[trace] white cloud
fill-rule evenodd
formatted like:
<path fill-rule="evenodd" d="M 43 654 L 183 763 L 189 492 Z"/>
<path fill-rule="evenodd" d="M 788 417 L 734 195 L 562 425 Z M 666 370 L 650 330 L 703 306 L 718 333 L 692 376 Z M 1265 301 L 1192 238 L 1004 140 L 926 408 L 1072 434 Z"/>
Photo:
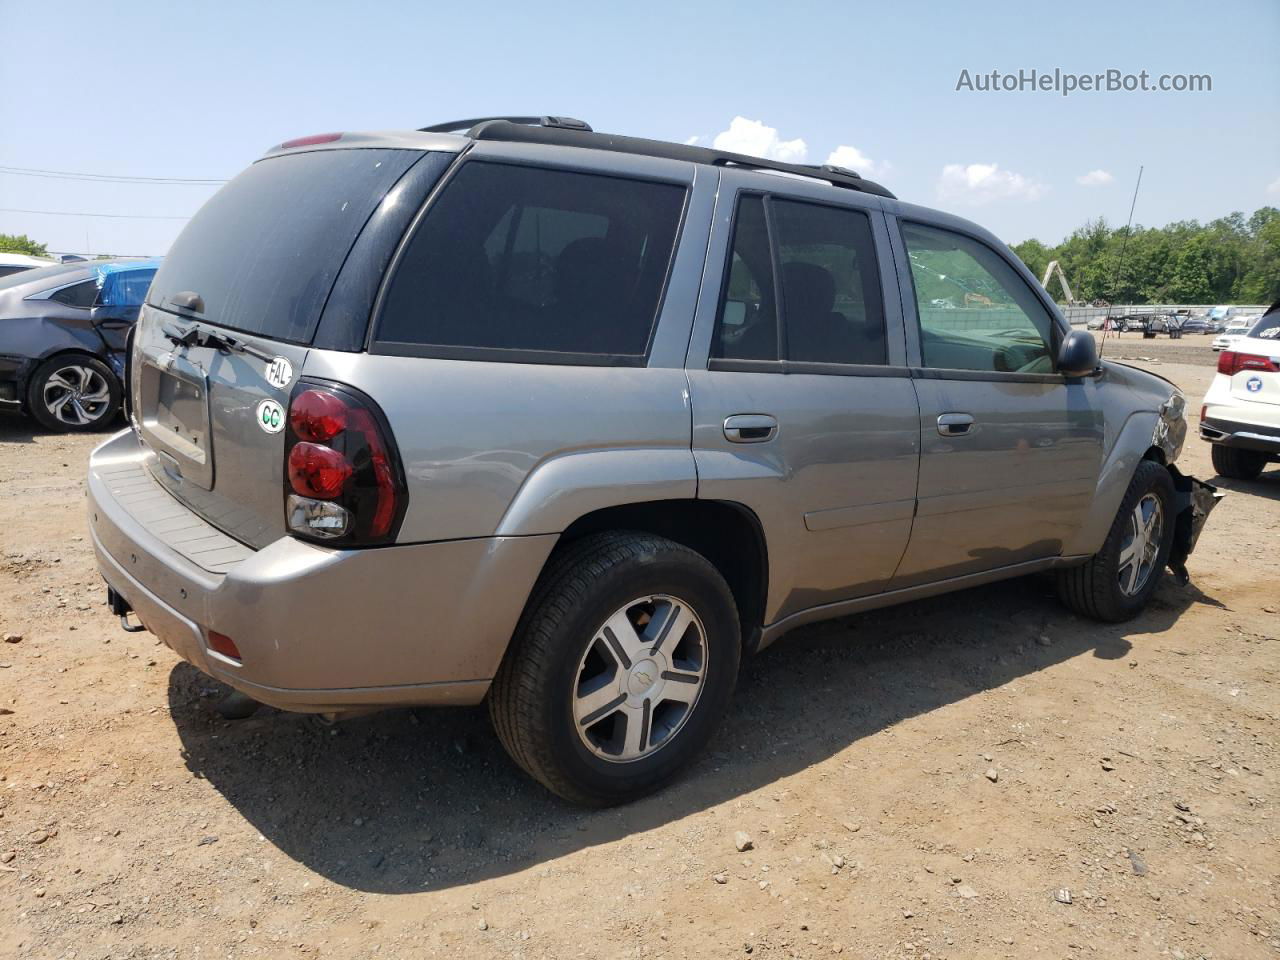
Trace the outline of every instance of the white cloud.
<path fill-rule="evenodd" d="M 684 145 L 696 145 L 701 139 L 701 137 L 696 135 L 688 137 L 684 141 Z"/>
<path fill-rule="evenodd" d="M 1266 187 L 1266 192 L 1269 194 L 1275 194 L 1280 195 L 1280 177 L 1278 177 Z"/>
<path fill-rule="evenodd" d="M 1108 185 L 1114 181 L 1114 177 L 1110 172 L 1100 169 L 1095 169 L 1087 173 L 1076 178 L 1077 183 L 1084 186 L 1095 186 Z"/>
<path fill-rule="evenodd" d="M 713 148 L 720 150 L 791 163 L 802 163 L 807 154 L 807 145 L 803 139 L 781 140 L 776 129 L 765 125 L 761 122 L 735 115 L 728 129 L 716 135 L 713 141 Z"/>
<path fill-rule="evenodd" d="M 998 164 L 946 164 L 936 184 L 937 196 L 944 202 L 976 206 L 996 200 L 1012 199 L 1030 201 L 1037 200 L 1047 190 L 1044 185 L 1012 171 L 1001 169 Z"/>
<path fill-rule="evenodd" d="M 829 154 L 826 163 L 847 168 L 867 177 L 874 177 L 883 176 L 888 170 L 890 165 L 886 162 L 877 162 L 867 156 L 855 146 L 847 145 L 841 145 Z"/>

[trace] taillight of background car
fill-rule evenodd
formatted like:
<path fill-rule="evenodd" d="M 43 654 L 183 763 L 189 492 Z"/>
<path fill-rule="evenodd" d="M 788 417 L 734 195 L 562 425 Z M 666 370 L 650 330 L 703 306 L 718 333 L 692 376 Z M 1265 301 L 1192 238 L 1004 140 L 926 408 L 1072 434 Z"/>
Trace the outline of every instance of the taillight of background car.
<path fill-rule="evenodd" d="M 393 542 L 407 503 L 407 492 L 399 459 L 385 418 L 373 402 L 354 388 L 330 382 L 299 380 L 291 396 L 286 428 L 286 520 L 293 534 L 330 545 L 355 546 Z"/>
<path fill-rule="evenodd" d="M 1219 354 L 1217 368 L 1219 373 L 1230 375 L 1246 370 L 1252 370 L 1268 372 L 1275 372 L 1280 371 L 1280 367 L 1272 359 L 1266 356 L 1225 350 Z"/>

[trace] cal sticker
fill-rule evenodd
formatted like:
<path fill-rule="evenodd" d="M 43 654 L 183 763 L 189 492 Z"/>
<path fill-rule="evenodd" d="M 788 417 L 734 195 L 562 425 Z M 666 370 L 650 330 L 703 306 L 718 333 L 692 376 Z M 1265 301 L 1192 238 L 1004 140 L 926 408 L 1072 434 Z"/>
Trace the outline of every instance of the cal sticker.
<path fill-rule="evenodd" d="M 284 425 L 284 410 L 280 403 L 271 399 L 265 399 L 257 406 L 257 417 L 258 425 L 266 432 L 272 434 L 280 432 Z"/>
<path fill-rule="evenodd" d="M 293 374 L 290 362 L 287 358 L 277 356 L 267 366 L 265 372 L 266 379 L 273 387 L 284 388 L 291 382 Z"/>

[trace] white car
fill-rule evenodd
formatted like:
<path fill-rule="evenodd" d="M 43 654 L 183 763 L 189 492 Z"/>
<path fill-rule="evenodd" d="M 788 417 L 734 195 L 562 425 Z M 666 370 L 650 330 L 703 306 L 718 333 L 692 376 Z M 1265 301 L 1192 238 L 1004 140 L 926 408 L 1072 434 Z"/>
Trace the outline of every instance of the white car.
<path fill-rule="evenodd" d="M 1280 305 L 1279 301 L 1242 336 L 1233 338 L 1232 343 L 1219 354 L 1217 373 L 1204 400 L 1201 412 L 1200 436 L 1213 444 L 1212 457 L 1214 466 L 1220 476 L 1248 480 L 1256 478 L 1268 462 L 1280 460 Z"/>
<path fill-rule="evenodd" d="M 1215 352 L 1230 348 L 1232 343 L 1246 335 L 1251 327 L 1260 319 L 1256 316 L 1251 317 L 1238 317 L 1229 321 L 1222 333 L 1211 342 L 1211 347 Z"/>

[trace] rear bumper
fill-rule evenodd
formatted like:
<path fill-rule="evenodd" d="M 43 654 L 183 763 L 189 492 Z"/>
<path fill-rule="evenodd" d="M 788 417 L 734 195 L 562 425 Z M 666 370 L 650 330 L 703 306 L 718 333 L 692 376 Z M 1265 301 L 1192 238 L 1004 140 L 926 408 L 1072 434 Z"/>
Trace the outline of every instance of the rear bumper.
<path fill-rule="evenodd" d="M 1200 427 L 1200 438 L 1216 444 L 1274 454 L 1280 454 L 1280 426 L 1264 425 L 1245 423 L 1214 416 L 1209 416 L 1202 420 Z"/>
<path fill-rule="evenodd" d="M 89 520 L 99 567 L 108 584 L 130 604 L 144 625 L 190 664 L 256 699 L 280 708 L 308 712 L 328 712 L 397 705 L 471 704 L 481 701 L 504 653 L 532 586 L 556 540 L 555 536 L 474 539 L 347 551 L 322 548 L 285 536 L 261 550 L 227 547 L 211 534 L 212 552 L 192 549 L 190 521 L 172 512 L 188 510 L 170 497 L 165 518 L 158 522 L 144 513 L 160 488 L 142 468 L 150 454 L 127 429 L 100 446 L 91 456 L 88 482 Z M 208 648 L 207 631 L 223 633 L 234 641 L 244 659 L 239 663 Z M 188 536 L 183 543 L 164 531 L 177 528 Z M 136 466 L 138 473 L 122 484 L 119 476 Z"/>

